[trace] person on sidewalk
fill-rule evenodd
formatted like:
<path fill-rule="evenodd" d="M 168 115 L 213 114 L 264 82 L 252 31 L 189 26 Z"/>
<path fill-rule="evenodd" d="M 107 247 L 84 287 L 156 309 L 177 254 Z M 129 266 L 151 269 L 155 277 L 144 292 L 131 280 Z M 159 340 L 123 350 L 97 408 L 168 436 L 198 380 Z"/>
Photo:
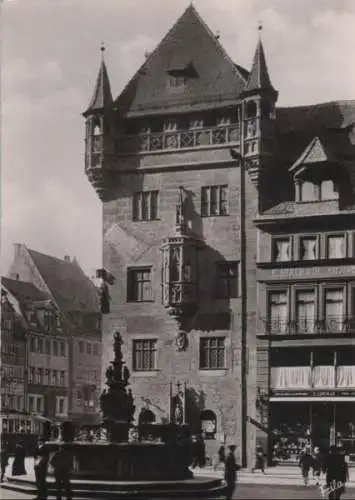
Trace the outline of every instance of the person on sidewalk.
<path fill-rule="evenodd" d="M 70 477 L 72 471 L 73 465 L 73 456 L 71 452 L 62 444 L 58 448 L 51 460 L 51 466 L 53 467 L 55 480 L 56 494 L 57 500 L 62 500 L 62 492 L 64 491 L 68 500 L 72 500 L 72 494 L 71 490 Z"/>
<path fill-rule="evenodd" d="M 344 454 L 335 446 L 332 446 L 330 449 L 329 454 L 326 460 L 325 466 L 326 472 L 326 484 L 328 495 L 329 500 L 340 500 L 341 496 L 345 491 L 345 486 L 349 479 L 349 475 L 348 466 L 345 460 Z"/>
<path fill-rule="evenodd" d="M 314 467 L 314 461 L 313 457 L 311 453 L 310 447 L 306 447 L 304 451 L 302 453 L 299 462 L 299 466 L 301 469 L 302 475 L 304 482 L 305 485 L 307 486 L 309 482 L 309 475 L 310 469 Z"/>
<path fill-rule="evenodd" d="M 12 476 L 28 475 L 26 470 L 25 465 L 26 450 L 23 443 L 22 442 L 18 444 L 17 443 L 14 456 L 14 460 L 12 466 Z"/>
<path fill-rule="evenodd" d="M 8 448 L 6 443 L 3 443 L 1 449 L 1 480 L 0 482 L 2 483 L 4 482 L 4 478 L 7 466 L 8 466 L 9 458 L 10 456 Z"/>
<path fill-rule="evenodd" d="M 225 470 L 224 477 L 226 484 L 226 500 L 231 500 L 235 489 L 237 478 L 237 472 L 242 468 L 236 463 L 235 454 L 236 445 L 231 445 L 227 448 L 229 448 L 229 452 L 226 458 L 225 463 Z"/>
<path fill-rule="evenodd" d="M 313 468 L 313 475 L 315 478 L 317 487 L 320 483 L 320 481 L 321 473 L 324 472 L 325 465 L 324 462 L 324 457 L 319 448 L 320 447 L 315 447 L 313 453 L 313 461 L 314 459 Z"/>
<path fill-rule="evenodd" d="M 253 467 L 251 472 L 254 473 L 255 470 L 260 469 L 264 475 L 265 473 L 265 457 L 266 459 L 262 446 L 260 445 L 258 445 L 256 449 L 256 458 L 254 467 Z"/>
<path fill-rule="evenodd" d="M 48 495 L 47 490 L 47 485 L 46 480 L 49 458 L 49 452 L 43 447 L 44 443 L 44 440 L 39 440 L 37 448 L 35 453 L 35 457 L 34 469 L 36 481 L 37 491 L 37 500 L 46 500 Z"/>
<path fill-rule="evenodd" d="M 216 472 L 218 466 L 225 463 L 225 447 L 222 443 L 218 450 L 215 458 L 215 462 L 213 466 L 213 468 Z"/>

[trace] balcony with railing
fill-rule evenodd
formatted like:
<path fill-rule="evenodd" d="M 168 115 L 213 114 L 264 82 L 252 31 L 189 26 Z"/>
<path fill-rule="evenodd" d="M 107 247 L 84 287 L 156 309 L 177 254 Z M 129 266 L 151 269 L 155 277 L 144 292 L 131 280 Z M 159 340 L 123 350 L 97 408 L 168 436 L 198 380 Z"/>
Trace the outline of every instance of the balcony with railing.
<path fill-rule="evenodd" d="M 270 380 L 271 389 L 278 390 L 303 390 L 347 389 L 355 389 L 355 365 L 341 365 L 335 366 L 321 365 L 315 366 L 277 366 L 271 368 L 271 382 Z"/>
<path fill-rule="evenodd" d="M 231 144 L 236 144 L 240 142 L 240 129 L 239 124 L 232 124 L 222 126 L 196 129 L 169 131 L 154 133 L 148 133 L 126 136 L 118 138 L 116 142 L 116 155 L 153 152 L 168 150 L 182 150 L 207 147 L 213 147 Z"/>
<path fill-rule="evenodd" d="M 346 317 L 342 315 L 320 319 L 308 317 L 293 320 L 271 319 L 270 320 L 261 318 L 259 329 L 259 333 L 269 335 L 304 335 L 344 333 L 355 333 L 355 317 Z"/>

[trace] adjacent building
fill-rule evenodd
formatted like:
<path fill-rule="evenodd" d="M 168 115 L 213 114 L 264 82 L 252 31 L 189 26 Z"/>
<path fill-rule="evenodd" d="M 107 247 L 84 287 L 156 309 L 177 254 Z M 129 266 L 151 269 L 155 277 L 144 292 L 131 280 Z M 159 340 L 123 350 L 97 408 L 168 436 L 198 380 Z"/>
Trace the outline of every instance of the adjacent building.
<path fill-rule="evenodd" d="M 1 380 L 0 386 L 1 400 L 1 412 L 19 411 L 20 412 L 24 410 L 26 406 L 26 386 L 25 379 L 26 355 L 27 351 L 26 346 L 26 321 L 22 314 L 17 298 L 11 292 L 10 288 L 6 286 L 5 280 L 2 280 L 1 287 L 1 364 L 0 368 Z"/>
<path fill-rule="evenodd" d="M 280 170 L 278 178 L 279 200 L 255 219 L 258 235 L 257 281 L 260 316 L 257 332 L 258 343 L 257 352 L 258 366 L 257 385 L 265 403 L 260 406 L 268 429 L 270 454 L 277 454 L 284 459 L 294 460 L 307 439 L 315 445 L 326 446 L 340 442 L 355 456 L 355 197 L 355 101 L 278 110 L 278 146 L 275 162 Z M 267 438 L 266 433 L 260 432 L 260 438 Z"/>
<path fill-rule="evenodd" d="M 22 280 L 39 295 L 32 298 L 32 307 L 36 309 L 36 314 L 29 309 L 25 311 L 29 328 L 28 367 L 29 405 L 37 410 L 45 410 L 48 417 L 52 417 L 53 412 L 57 417 L 70 418 L 83 424 L 96 422 L 99 417 L 99 403 L 101 380 L 101 327 L 98 292 L 94 284 L 84 273 L 75 259 L 66 258 L 60 259 L 29 249 L 24 244 L 15 244 L 15 255 L 9 273 L 15 284 Z"/>
<path fill-rule="evenodd" d="M 286 108 L 276 108 L 278 94 L 270 81 L 263 45 L 259 38 L 250 72 L 231 60 L 193 6 L 189 6 L 115 100 L 112 96 L 106 65 L 102 59 L 91 103 L 84 114 L 86 122 L 85 172 L 103 203 L 104 246 L 104 268 L 116 278 L 110 287 L 110 311 L 103 321 L 103 370 L 112 357 L 112 334 L 118 328 L 124 337 L 125 358 L 130 368 L 137 420 L 188 422 L 196 432 L 204 432 L 209 455 L 224 438 L 237 444 L 237 452 L 243 465 L 252 464 L 256 441 L 261 441 L 270 450 L 286 436 L 312 437 L 320 445 L 334 435 L 342 439 L 352 439 L 354 390 L 353 322 L 354 188 L 355 101 Z"/>

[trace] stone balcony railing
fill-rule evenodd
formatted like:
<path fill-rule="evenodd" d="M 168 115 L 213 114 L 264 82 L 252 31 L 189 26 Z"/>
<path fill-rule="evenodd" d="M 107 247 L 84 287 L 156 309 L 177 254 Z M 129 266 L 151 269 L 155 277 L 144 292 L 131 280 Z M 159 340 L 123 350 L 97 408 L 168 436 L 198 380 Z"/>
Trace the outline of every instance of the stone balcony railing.
<path fill-rule="evenodd" d="M 297 335 L 312 334 L 351 333 L 355 333 L 355 317 L 346 317 L 342 315 L 319 319 L 309 317 L 296 320 L 265 319 L 261 318 L 259 326 L 259 332 L 268 335 Z"/>
<path fill-rule="evenodd" d="M 271 388 L 275 390 L 310 389 L 355 389 L 355 365 L 339 365 L 335 366 L 329 365 L 317 365 L 315 366 L 279 366 L 271 368 Z"/>
<path fill-rule="evenodd" d="M 222 126 L 189 130 L 169 131 L 158 133 L 141 134 L 132 136 L 120 137 L 116 142 L 116 154 L 132 154 L 142 152 L 155 152 L 167 150 L 179 150 L 239 143 L 240 141 L 240 127 L 236 124 Z"/>

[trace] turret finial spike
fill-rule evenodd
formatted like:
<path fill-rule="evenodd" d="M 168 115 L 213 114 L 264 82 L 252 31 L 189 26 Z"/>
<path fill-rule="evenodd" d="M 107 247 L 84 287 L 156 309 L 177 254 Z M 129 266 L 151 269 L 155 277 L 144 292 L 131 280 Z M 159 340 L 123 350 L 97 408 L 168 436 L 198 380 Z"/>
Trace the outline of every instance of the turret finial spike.
<path fill-rule="evenodd" d="M 100 48 L 102 60 L 104 60 L 105 45 L 104 42 L 101 42 L 101 44 Z"/>
<path fill-rule="evenodd" d="M 259 20 L 258 25 L 259 38 L 261 37 L 261 33 L 263 29 L 263 24 L 261 20 L 260 22 Z"/>

